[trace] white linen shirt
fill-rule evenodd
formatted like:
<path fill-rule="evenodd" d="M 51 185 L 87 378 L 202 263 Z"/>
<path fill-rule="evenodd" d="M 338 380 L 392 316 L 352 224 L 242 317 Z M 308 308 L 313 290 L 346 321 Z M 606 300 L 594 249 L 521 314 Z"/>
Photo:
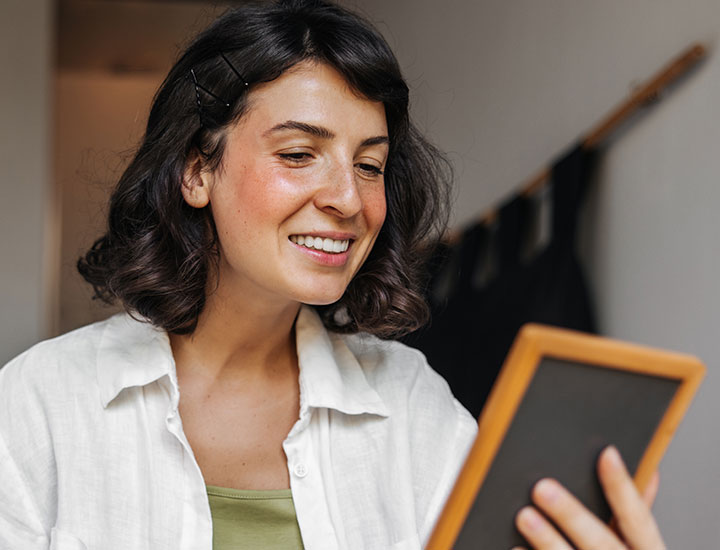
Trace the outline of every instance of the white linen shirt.
<path fill-rule="evenodd" d="M 167 333 L 122 314 L 37 345 L 0 369 L 0 550 L 212 550 L 212 523 L 204 479 L 183 431 L 178 405 L 180 389 Z M 477 423 L 453 397 L 445 381 L 428 366 L 422 354 L 396 342 L 383 341 L 367 335 L 341 335 L 326 331 L 314 310 L 303 305 L 296 323 L 300 395 L 300 416 L 283 443 L 301 535 L 307 550 L 419 550 L 425 543 L 476 434 Z"/>

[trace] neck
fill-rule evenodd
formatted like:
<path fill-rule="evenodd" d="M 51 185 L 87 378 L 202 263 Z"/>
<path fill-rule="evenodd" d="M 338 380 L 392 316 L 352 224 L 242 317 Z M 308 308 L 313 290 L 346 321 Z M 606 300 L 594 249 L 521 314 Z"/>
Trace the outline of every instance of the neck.
<path fill-rule="evenodd" d="M 170 335 L 170 340 L 178 371 L 178 377 L 184 376 L 201 377 L 211 383 L 230 380 L 259 381 L 283 375 L 296 368 L 297 364 L 293 326 L 300 307 L 298 302 L 268 300 L 264 297 L 245 294 L 238 300 L 238 292 L 226 293 L 221 286 L 208 295 L 205 307 L 199 318 L 195 331 L 189 335 Z"/>

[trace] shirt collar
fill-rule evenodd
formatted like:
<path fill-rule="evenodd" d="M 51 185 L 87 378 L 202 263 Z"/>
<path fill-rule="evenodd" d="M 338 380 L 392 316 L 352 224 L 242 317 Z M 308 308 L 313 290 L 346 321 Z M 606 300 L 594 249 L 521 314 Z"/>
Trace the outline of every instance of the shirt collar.
<path fill-rule="evenodd" d="M 336 409 L 341 412 L 354 415 L 368 413 L 383 416 L 389 416 L 388 409 L 378 394 L 369 384 L 362 368 L 341 335 L 329 333 L 316 312 L 311 306 L 302 306 L 295 324 L 298 356 L 300 371 L 301 410 L 308 407 Z"/>
<path fill-rule="evenodd" d="M 167 333 L 147 322 L 138 321 L 127 314 L 118 314 L 108 320 L 102 336 L 97 359 L 97 376 L 102 404 L 105 408 L 126 388 L 144 386 L 166 375 L 173 381 L 173 388 L 177 388 L 175 366 Z M 177 394 L 172 398 L 177 401 Z"/>
<path fill-rule="evenodd" d="M 370 386 L 359 363 L 340 335 L 329 333 L 314 309 L 309 306 L 302 306 L 295 324 L 299 371 L 301 409 L 330 407 L 346 414 L 356 415 L 365 413 L 388 416 L 388 409 L 376 391 Z M 97 374 L 102 404 L 106 408 L 125 388 L 145 386 L 165 376 L 169 377 L 172 384 L 174 402 L 177 407 L 178 387 L 174 361 L 167 333 L 147 322 L 141 322 L 125 314 L 118 314 L 109 319 L 104 331 L 98 353 Z"/>

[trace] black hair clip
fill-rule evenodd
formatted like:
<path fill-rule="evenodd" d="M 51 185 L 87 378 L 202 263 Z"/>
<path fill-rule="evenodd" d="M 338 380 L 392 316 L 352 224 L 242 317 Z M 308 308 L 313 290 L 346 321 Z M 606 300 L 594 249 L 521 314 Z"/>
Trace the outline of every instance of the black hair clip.
<path fill-rule="evenodd" d="M 203 118 L 203 110 L 200 95 L 200 90 L 201 90 L 210 96 L 215 100 L 221 103 L 226 107 L 230 107 L 231 103 L 217 95 L 199 83 L 196 75 L 194 69 L 190 69 L 190 73 L 195 89 L 196 101 L 201 123 L 204 125 Z M 249 84 L 221 50 L 220 54 L 222 58 L 241 82 L 242 82 L 246 89 L 249 85 Z"/>
<path fill-rule="evenodd" d="M 230 107 L 230 103 L 224 100 L 200 84 L 199 83 L 195 74 L 194 69 L 190 69 L 191 74 L 195 88 L 197 105 L 200 110 L 202 108 L 201 103 L 200 97 L 199 90 L 202 90 L 216 100 L 222 103 L 227 107 Z"/>
<path fill-rule="evenodd" d="M 220 54 L 221 56 L 237 77 L 243 83 L 246 88 L 250 85 L 249 84 L 235 67 L 226 56 L 224 52 L 221 51 Z"/>

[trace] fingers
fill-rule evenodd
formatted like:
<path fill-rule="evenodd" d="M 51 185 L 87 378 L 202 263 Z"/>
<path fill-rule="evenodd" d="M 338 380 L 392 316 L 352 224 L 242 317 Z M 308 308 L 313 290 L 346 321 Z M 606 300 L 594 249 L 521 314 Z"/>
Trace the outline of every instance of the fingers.
<path fill-rule="evenodd" d="M 526 506 L 516 515 L 516 526 L 534 549 L 541 550 L 572 550 L 572 548 L 567 542 L 549 522 L 536 510 L 531 506 Z"/>
<path fill-rule="evenodd" d="M 643 500 L 649 509 L 651 509 L 656 498 L 659 487 L 659 474 L 656 470 L 652 476 L 643 492 L 642 497 Z"/>
<path fill-rule="evenodd" d="M 557 525 L 576 547 L 583 549 L 626 550 L 626 548 L 606 524 L 589 511 L 583 504 L 556 481 L 551 479 L 544 479 L 536 484 L 532 492 L 532 498 L 536 505 Z M 568 550 L 572 548 L 551 524 L 531 507 L 525 507 L 517 516 L 517 527 L 534 548 L 541 550 Z"/>
<path fill-rule="evenodd" d="M 664 549 L 665 547 L 656 524 L 645 501 L 638 492 L 616 448 L 611 446 L 603 451 L 598 462 L 598 470 L 600 481 L 616 520 L 620 531 L 631 547 L 638 550 L 649 550 Z M 647 497 L 654 498 L 655 489 L 649 486 L 651 490 Z"/>
<path fill-rule="evenodd" d="M 642 496 L 638 492 L 615 447 L 608 447 L 601 454 L 598 464 L 599 477 L 621 535 L 617 534 L 586 508 L 582 503 L 555 480 L 545 479 L 536 484 L 532 492 L 532 501 L 543 513 L 531 506 L 524 507 L 516 517 L 516 526 L 535 550 L 571 550 L 570 542 L 579 549 L 627 550 L 628 546 L 636 550 L 664 550 L 665 546 L 653 517 L 649 509 L 657 493 L 659 481 L 657 472 L 651 479 Z M 524 550 L 519 547 L 513 550 Z"/>

